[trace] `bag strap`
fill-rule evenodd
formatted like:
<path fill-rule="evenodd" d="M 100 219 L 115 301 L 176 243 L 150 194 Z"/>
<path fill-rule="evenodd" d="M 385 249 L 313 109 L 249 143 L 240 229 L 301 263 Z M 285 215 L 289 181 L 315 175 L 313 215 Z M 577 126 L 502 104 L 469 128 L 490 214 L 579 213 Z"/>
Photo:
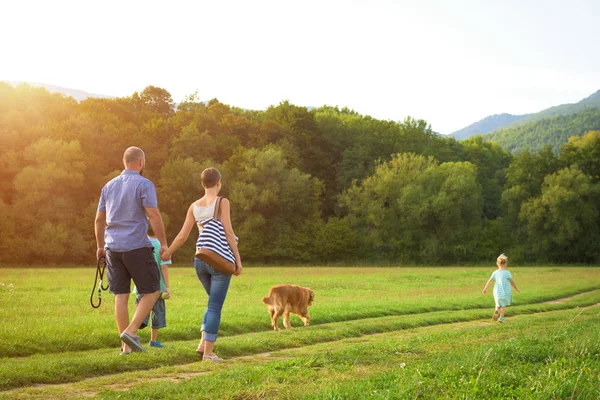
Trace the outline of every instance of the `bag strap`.
<path fill-rule="evenodd" d="M 221 196 L 218 196 L 216 201 L 215 210 L 213 218 L 220 221 L 220 205 L 222 198 Z"/>

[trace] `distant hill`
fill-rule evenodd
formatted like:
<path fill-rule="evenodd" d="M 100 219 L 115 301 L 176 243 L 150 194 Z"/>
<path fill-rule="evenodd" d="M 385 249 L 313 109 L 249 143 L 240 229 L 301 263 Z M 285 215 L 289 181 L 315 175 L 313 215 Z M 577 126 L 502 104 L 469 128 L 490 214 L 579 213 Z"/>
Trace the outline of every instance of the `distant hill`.
<path fill-rule="evenodd" d="M 598 91 L 586 98 L 576 103 L 572 103 L 554 106 L 536 113 L 522 115 L 502 114 L 498 114 L 489 116 L 449 135 L 459 140 L 463 140 L 476 134 L 480 134 L 484 135 L 501 129 L 505 129 L 528 124 L 536 121 L 559 116 L 572 114 L 590 108 L 600 107 L 600 89 Z"/>
<path fill-rule="evenodd" d="M 565 104 L 552 107 L 530 115 L 517 121 L 511 123 L 504 128 L 507 128 L 522 125 L 548 118 L 556 117 L 556 116 L 573 114 L 588 108 L 595 108 L 600 107 L 600 89 L 598 91 L 586 98 L 576 103 Z"/>
<path fill-rule="evenodd" d="M 484 136 L 484 140 L 494 141 L 515 154 L 527 149 L 533 152 L 541 150 L 545 145 L 550 145 L 555 152 L 559 152 L 563 144 L 567 143 L 569 137 L 576 136 L 581 136 L 591 130 L 600 130 L 600 108 L 585 108 L 578 112 L 546 118 L 509 128 L 500 129 Z"/>
<path fill-rule="evenodd" d="M 463 140 L 468 138 L 477 134 L 485 134 L 505 126 L 528 116 L 531 114 L 519 115 L 515 115 L 504 113 L 502 114 L 498 114 L 492 115 L 450 134 L 453 137 L 458 140 Z"/>
<path fill-rule="evenodd" d="M 21 83 L 25 83 L 30 86 L 37 87 L 42 87 L 51 93 L 60 93 L 72 97 L 78 101 L 86 100 L 88 97 L 101 98 L 114 98 L 113 96 L 109 96 L 105 95 L 89 93 L 84 91 L 56 86 L 42 83 L 31 82 L 17 81 L 7 81 L 7 83 L 15 87 Z"/>

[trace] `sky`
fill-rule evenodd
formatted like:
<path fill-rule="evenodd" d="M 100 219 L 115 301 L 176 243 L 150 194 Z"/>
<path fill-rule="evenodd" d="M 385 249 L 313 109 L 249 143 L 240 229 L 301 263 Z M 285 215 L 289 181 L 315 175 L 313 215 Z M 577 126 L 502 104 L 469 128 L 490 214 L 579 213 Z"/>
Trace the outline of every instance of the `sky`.
<path fill-rule="evenodd" d="M 600 89 L 600 35 L 596 27 L 600 14 L 599 0 L 511 0 L 327 1 L 200 0 L 190 1 L 62 1 L 0 0 L 0 80 L 38 82 L 112 96 L 128 96 L 151 84 L 167 89 L 177 103 L 196 91 L 202 100 L 215 98 L 224 103 L 248 109 L 265 109 L 284 100 L 303 106 L 329 105 L 349 108 L 375 118 L 398 121 L 408 116 L 426 120 L 437 133 L 451 133 L 487 116 L 500 113 L 521 114 L 535 112 L 559 104 L 577 102 Z"/>

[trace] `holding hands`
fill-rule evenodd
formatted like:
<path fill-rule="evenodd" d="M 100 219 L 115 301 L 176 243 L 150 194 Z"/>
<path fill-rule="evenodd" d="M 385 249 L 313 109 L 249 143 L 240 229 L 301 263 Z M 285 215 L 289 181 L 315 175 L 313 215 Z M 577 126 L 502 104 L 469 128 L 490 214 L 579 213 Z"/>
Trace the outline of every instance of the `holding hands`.
<path fill-rule="evenodd" d="M 167 261 L 171 260 L 172 256 L 172 251 L 171 251 L 164 246 L 165 248 L 164 252 L 162 246 L 161 249 L 161 253 L 160 257 L 162 261 Z"/>
<path fill-rule="evenodd" d="M 168 246 L 165 244 L 161 244 L 160 251 L 161 258 L 163 261 L 167 261 L 169 259 L 163 259 L 162 257 L 163 254 L 168 251 Z M 170 257 L 169 258 L 170 260 Z"/>

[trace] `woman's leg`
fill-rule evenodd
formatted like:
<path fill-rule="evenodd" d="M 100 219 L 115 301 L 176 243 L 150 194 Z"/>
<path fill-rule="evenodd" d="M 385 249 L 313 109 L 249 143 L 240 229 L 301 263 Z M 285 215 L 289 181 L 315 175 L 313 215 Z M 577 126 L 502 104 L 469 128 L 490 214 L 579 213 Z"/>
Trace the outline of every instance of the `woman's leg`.
<path fill-rule="evenodd" d="M 204 353 L 205 347 L 205 343 L 204 332 L 201 332 L 201 340 L 196 351 L 198 353 Z"/>
<path fill-rule="evenodd" d="M 218 330 L 220 325 L 221 313 L 231 279 L 231 275 L 221 273 L 206 265 L 203 267 L 211 274 L 210 285 L 210 289 L 208 305 L 204 318 L 202 329 L 204 336 L 204 343 L 205 345 L 204 356 L 214 356 L 213 350 L 214 344 L 217 338 Z"/>
<path fill-rule="evenodd" d="M 210 297 L 211 276 L 204 266 L 207 265 L 198 259 L 194 259 L 194 265 L 197 276 L 206 292 Z M 201 340 L 198 347 L 197 352 L 204 352 L 204 343 L 205 339 L 204 335 L 204 331 L 202 329 L 201 336 Z M 203 317 L 202 325 L 204 328 L 206 320 L 206 310 Z"/>
<path fill-rule="evenodd" d="M 221 313 L 231 278 L 231 275 L 227 275 L 219 272 L 200 260 L 196 259 L 194 263 L 197 275 L 209 297 L 208 306 L 204 314 L 202 326 L 202 338 L 198 348 L 204 347 L 204 355 L 210 356 L 214 355 L 213 349 L 217 336 L 220 323 Z"/>
<path fill-rule="evenodd" d="M 206 264 L 200 260 L 194 258 L 194 265 L 197 276 L 205 290 L 208 295 L 210 295 L 211 280 L 211 276 L 207 269 L 205 268 Z"/>

